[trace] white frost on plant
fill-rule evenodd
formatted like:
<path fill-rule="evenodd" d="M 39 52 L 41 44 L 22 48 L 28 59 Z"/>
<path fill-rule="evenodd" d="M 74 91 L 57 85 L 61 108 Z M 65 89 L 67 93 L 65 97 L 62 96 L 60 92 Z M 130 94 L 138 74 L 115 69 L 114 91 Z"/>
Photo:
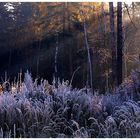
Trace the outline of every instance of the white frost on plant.
<path fill-rule="evenodd" d="M 134 98 L 130 98 L 130 94 L 138 94 L 139 89 L 139 85 L 138 74 L 133 77 L 133 85 L 130 81 L 129 89 L 126 84 L 122 84 L 114 94 L 100 95 L 99 94 L 93 95 L 90 89 L 72 89 L 67 80 L 61 83 L 58 79 L 58 88 L 55 87 L 55 82 L 52 86 L 45 80 L 41 80 L 40 84 L 38 84 L 38 80 L 33 81 L 31 75 L 28 71 L 25 73 L 24 82 L 20 86 L 20 91 L 18 86 L 12 86 L 10 91 L 4 91 L 0 96 L 0 120 L 1 128 L 0 137 L 39 137 L 76 137 L 80 138 L 95 137 L 140 137 L 140 130 L 139 132 L 140 124 L 140 101 L 135 100 L 135 95 Z M 15 130 L 13 133 L 13 128 Z"/>
<path fill-rule="evenodd" d="M 27 89 L 27 90 L 31 92 L 32 90 L 33 92 L 33 83 L 31 75 L 28 70 L 25 74 L 24 78 L 24 82 Z"/>

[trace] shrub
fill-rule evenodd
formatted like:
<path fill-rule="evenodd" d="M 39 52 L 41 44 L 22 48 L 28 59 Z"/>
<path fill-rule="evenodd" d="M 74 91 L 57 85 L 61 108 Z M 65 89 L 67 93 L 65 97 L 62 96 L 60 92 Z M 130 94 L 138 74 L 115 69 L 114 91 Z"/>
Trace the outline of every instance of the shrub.
<path fill-rule="evenodd" d="M 15 83 L 11 91 L 5 91 L 1 93 L 0 98 L 0 137 L 58 137 L 62 138 L 71 137 L 79 137 L 83 138 L 92 137 L 139 137 L 140 135 L 139 131 L 140 125 L 140 106 L 139 98 L 136 99 L 131 96 L 136 97 L 135 94 L 139 97 L 140 82 L 139 75 L 138 71 L 133 72 L 129 79 L 122 84 L 113 94 L 109 93 L 106 95 L 93 95 L 89 89 L 73 89 L 69 86 L 68 81 L 58 82 L 58 88 L 55 88 L 55 81 L 53 85 L 49 85 L 46 80 L 41 80 L 41 84 L 37 84 L 37 79 L 33 81 L 29 72 L 26 72 L 24 82 L 20 86 Z"/>

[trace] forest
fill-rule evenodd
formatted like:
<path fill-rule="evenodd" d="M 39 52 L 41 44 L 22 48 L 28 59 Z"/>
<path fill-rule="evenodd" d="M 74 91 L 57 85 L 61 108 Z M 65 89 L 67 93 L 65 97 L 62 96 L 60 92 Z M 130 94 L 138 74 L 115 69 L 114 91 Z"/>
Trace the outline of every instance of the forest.
<path fill-rule="evenodd" d="M 140 2 L 134 2 L 126 3 L 124 2 L 0 2 L 0 94 L 0 137 L 3 138 L 136 138 L 140 137 L 140 39 Z"/>

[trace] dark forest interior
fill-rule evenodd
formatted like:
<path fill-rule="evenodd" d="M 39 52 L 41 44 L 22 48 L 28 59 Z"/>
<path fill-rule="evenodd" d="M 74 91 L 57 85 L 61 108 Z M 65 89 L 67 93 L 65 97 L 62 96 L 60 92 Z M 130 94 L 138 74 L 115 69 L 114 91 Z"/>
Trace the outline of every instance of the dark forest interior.
<path fill-rule="evenodd" d="M 112 67 L 112 42 L 116 48 L 117 46 L 117 12 L 116 14 L 117 7 L 114 8 L 114 40 L 111 39 L 112 33 L 110 30 L 110 12 L 108 3 L 87 3 L 64 3 L 52 3 L 0 3 L 0 49 L 1 47 L 0 56 L 0 74 L 3 78 L 6 72 L 12 81 L 22 69 L 23 73 L 29 70 L 34 78 L 38 77 L 42 77 L 46 79 L 51 83 L 56 74 L 60 79 L 71 80 L 73 74 L 76 70 L 72 83 L 73 87 L 81 88 L 90 83 L 90 75 L 88 65 L 88 58 L 84 30 L 84 22 L 86 26 L 86 38 L 88 43 L 92 70 L 92 83 L 97 90 L 104 91 L 108 88 L 110 91 L 113 87 L 112 82 L 113 75 L 115 70 Z M 139 3 L 133 3 L 130 5 L 124 4 L 122 9 L 123 15 L 123 41 L 124 45 L 123 50 L 123 79 L 129 75 L 132 68 L 138 68 L 139 58 L 139 24 L 140 20 L 139 15 Z M 55 59 L 56 49 L 58 49 L 57 60 L 57 75 L 55 72 Z M 120 74 L 115 72 L 118 76 Z"/>

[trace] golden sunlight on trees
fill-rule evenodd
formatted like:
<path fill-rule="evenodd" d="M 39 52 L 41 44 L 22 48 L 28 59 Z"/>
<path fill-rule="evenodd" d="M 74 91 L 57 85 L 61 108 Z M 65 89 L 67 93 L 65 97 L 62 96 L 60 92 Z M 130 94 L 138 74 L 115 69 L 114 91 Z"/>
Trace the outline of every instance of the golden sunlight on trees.
<path fill-rule="evenodd" d="M 52 34 L 57 30 L 61 32 L 64 26 L 68 27 L 69 22 L 75 21 L 79 22 L 83 22 L 83 18 L 80 13 L 81 11 L 84 13 L 84 17 L 87 21 L 88 20 L 94 16 L 96 16 L 100 13 L 101 3 L 61 3 L 57 2 L 59 3 L 33 3 L 32 6 L 32 17 L 29 21 L 27 29 L 31 31 L 31 32 L 35 32 L 34 33 L 35 38 L 42 38 L 45 34 L 50 35 L 48 34 Z M 49 11 L 53 10 L 52 11 L 52 12 Z M 63 23 L 64 22 L 66 23 Z M 63 25 L 64 24 L 66 25 Z"/>
<path fill-rule="evenodd" d="M 52 74 L 57 68 L 57 75 L 62 78 L 72 79 L 71 78 L 74 72 L 73 85 L 84 86 L 94 85 L 95 89 L 99 89 L 103 85 L 105 85 L 104 89 L 111 89 L 115 86 L 116 80 L 116 67 L 117 69 L 116 60 L 116 51 L 119 45 L 117 47 L 117 4 L 109 5 L 109 3 L 99 2 L 79 2 L 75 3 L 67 2 L 58 2 L 48 3 L 41 2 L 37 3 L 1 3 L 1 13 L 3 13 L 1 20 L 1 39 L 8 44 L 2 44 L 6 50 L 9 46 L 8 64 L 10 68 L 13 60 L 13 49 L 18 49 L 17 54 L 25 55 L 25 60 L 28 65 L 30 70 L 33 69 L 36 76 L 48 70 L 48 75 Z M 139 62 L 138 55 L 139 57 L 139 28 L 139 3 L 126 4 L 122 3 L 122 21 L 124 46 L 122 50 L 122 64 L 124 64 L 120 71 L 122 71 L 122 79 L 128 76 L 131 70 L 132 65 L 136 67 Z M 32 55 L 35 55 L 35 59 L 34 64 L 32 64 Z M 41 65 L 45 65 L 47 63 L 49 65 L 42 69 Z M 135 39 L 131 38 L 135 35 Z M 7 11 L 7 5 L 9 8 Z M 5 24 L 2 24 L 4 20 Z M 81 80 L 78 80 L 80 76 Z"/>

